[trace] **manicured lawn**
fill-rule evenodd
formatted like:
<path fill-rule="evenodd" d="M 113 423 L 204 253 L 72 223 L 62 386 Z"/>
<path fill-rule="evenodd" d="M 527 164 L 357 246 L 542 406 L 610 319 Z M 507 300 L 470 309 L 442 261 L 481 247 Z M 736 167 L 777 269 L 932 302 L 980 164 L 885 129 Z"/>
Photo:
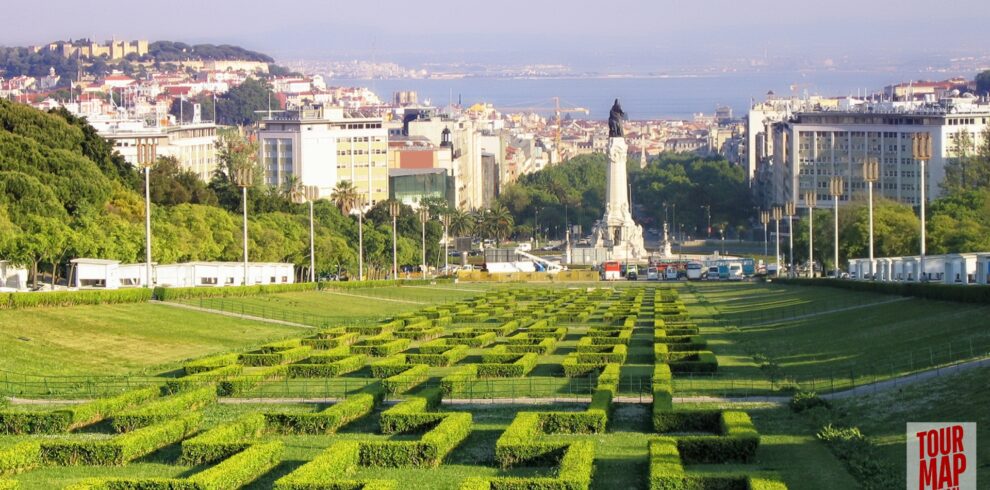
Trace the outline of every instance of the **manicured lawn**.
<path fill-rule="evenodd" d="M 249 321 L 155 304 L 129 304 L 123 305 L 83 306 L 0 311 L 0 371 L 37 375 L 112 375 L 130 373 L 156 374 L 174 367 L 183 360 L 218 352 L 244 349 L 270 339 L 303 335 L 306 329 Z"/>
<path fill-rule="evenodd" d="M 863 432 L 881 447 L 883 456 L 896 467 L 899 474 L 904 474 L 906 461 L 905 446 L 905 432 L 907 422 L 975 422 L 977 426 L 977 461 L 969 463 L 978 468 L 977 481 L 984 485 L 990 481 L 990 368 L 984 367 L 953 374 L 949 370 L 944 376 L 885 393 L 836 401 L 834 413 L 842 414 L 837 423 L 846 426 L 858 426 Z"/>

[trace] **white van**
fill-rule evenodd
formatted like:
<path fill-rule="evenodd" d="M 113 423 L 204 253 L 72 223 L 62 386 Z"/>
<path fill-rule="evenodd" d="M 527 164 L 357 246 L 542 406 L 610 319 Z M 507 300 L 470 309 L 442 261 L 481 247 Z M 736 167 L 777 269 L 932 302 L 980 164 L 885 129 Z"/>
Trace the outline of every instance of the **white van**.
<path fill-rule="evenodd" d="M 647 271 L 647 280 L 651 281 L 655 281 L 660 279 L 658 269 L 655 267 L 649 267 Z"/>
<path fill-rule="evenodd" d="M 676 267 L 668 267 L 666 270 L 665 275 L 665 279 L 668 280 L 677 280 L 679 271 Z"/>
<path fill-rule="evenodd" d="M 686 268 L 687 280 L 700 280 L 702 276 L 703 270 L 703 265 L 699 262 L 691 262 L 687 264 Z"/>
<path fill-rule="evenodd" d="M 739 264 L 730 264 L 729 269 L 729 275 L 728 280 L 733 281 L 740 281 L 743 279 L 743 275 L 742 266 Z"/>

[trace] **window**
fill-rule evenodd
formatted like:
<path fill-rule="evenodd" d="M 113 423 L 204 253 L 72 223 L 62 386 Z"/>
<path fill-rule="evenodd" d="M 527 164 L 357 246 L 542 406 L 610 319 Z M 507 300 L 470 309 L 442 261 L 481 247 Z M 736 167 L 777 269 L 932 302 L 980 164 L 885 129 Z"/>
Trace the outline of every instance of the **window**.
<path fill-rule="evenodd" d="M 218 283 L 218 278 L 216 277 L 201 277 L 200 280 L 200 285 L 217 285 Z"/>
<path fill-rule="evenodd" d="M 282 276 L 282 283 L 288 283 L 288 277 L 286 276 Z"/>
<path fill-rule="evenodd" d="M 227 277 L 226 282 L 226 284 L 234 284 L 235 278 L 233 277 Z"/>
<path fill-rule="evenodd" d="M 275 276 L 271 276 L 270 279 L 270 283 L 274 284 L 275 282 L 276 284 L 276 278 Z"/>

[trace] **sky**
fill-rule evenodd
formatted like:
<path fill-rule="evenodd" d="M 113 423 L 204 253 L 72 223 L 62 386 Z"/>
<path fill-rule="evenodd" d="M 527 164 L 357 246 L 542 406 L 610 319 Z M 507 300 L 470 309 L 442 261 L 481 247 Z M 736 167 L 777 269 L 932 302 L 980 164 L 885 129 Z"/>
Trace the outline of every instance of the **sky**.
<path fill-rule="evenodd" d="M 284 59 L 364 59 L 408 64 L 436 62 L 523 63 L 562 63 L 595 65 L 707 63 L 724 59 L 769 56 L 793 56 L 823 58 L 987 54 L 984 25 L 990 17 L 990 0 L 956 0 L 946 9 L 937 2 L 914 0 L 793 0 L 789 1 L 751 0 L 637 1 L 449 0 L 298 0 L 283 3 L 224 0 L 109 1 L 45 0 L 43 9 L 33 2 L 7 2 L 3 8 L 5 20 L 0 45 L 18 46 L 71 38 L 168 40 L 198 43 L 236 44 Z"/>

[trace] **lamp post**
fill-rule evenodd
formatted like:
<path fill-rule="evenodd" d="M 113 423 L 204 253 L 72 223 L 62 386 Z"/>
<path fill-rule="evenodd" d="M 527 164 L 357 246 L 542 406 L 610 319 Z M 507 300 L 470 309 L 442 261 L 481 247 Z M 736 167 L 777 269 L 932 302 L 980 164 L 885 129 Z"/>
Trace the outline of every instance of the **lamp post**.
<path fill-rule="evenodd" d="M 145 222 L 146 234 L 146 275 L 145 286 L 149 288 L 153 287 L 153 283 L 151 263 L 152 262 L 151 241 L 151 216 L 150 193 L 150 170 L 154 163 L 154 143 L 146 143 L 142 140 L 138 141 L 138 153 L 139 165 L 144 169 L 145 185 L 145 214 L 146 218 Z"/>
<path fill-rule="evenodd" d="M 927 132 L 924 133 L 915 133 L 913 141 L 913 155 L 915 159 L 919 161 L 920 187 L 920 218 L 921 222 L 920 237 L 920 268 L 918 278 L 920 282 L 925 275 L 926 249 L 926 177 L 925 173 L 926 161 L 931 160 L 932 147 L 931 134 Z"/>
<path fill-rule="evenodd" d="M 253 168 L 248 165 L 237 169 L 235 176 L 235 184 L 242 189 L 243 210 L 243 284 L 248 285 L 248 234 L 247 201 L 248 188 L 253 184 Z"/>
<path fill-rule="evenodd" d="M 451 216 L 450 213 L 445 213 L 441 215 L 441 220 L 444 227 L 444 274 L 447 274 L 449 271 L 449 261 L 448 263 L 449 255 L 449 228 L 451 220 Z"/>
<path fill-rule="evenodd" d="M 774 206 L 772 209 L 772 217 L 775 222 L 776 231 L 775 236 L 776 249 L 775 254 L 775 262 L 777 269 L 777 274 L 779 277 L 780 259 L 780 222 L 782 218 L 782 210 L 780 206 Z"/>
<path fill-rule="evenodd" d="M 319 197 L 319 191 L 317 186 L 305 186 L 299 185 L 291 189 L 291 196 L 293 201 L 299 203 L 306 201 L 309 207 L 309 213 L 310 265 L 309 282 L 316 282 L 315 271 L 315 254 L 314 231 L 314 201 Z"/>
<path fill-rule="evenodd" d="M 835 273 L 834 278 L 838 280 L 840 271 L 839 260 L 838 227 L 838 212 L 839 198 L 843 195 L 844 187 L 844 183 L 842 178 L 837 176 L 838 177 L 832 177 L 829 184 L 830 192 L 833 198 L 834 206 L 834 269 Z"/>
<path fill-rule="evenodd" d="M 703 205 L 699 207 L 706 209 L 707 219 L 707 223 L 706 238 L 711 238 L 711 205 Z"/>
<path fill-rule="evenodd" d="M 796 211 L 794 201 L 790 201 L 785 204 L 784 212 L 788 219 L 788 227 L 789 243 L 788 248 L 789 258 L 788 262 L 789 266 L 788 277 L 792 277 L 794 269 L 793 231 L 793 217 Z"/>
<path fill-rule="evenodd" d="M 359 224 L 359 242 L 358 246 L 359 256 L 359 275 L 358 280 L 360 281 L 364 280 L 364 265 L 363 242 L 363 216 L 365 211 L 366 199 L 364 195 L 358 195 L 355 201 L 358 212 Z M 338 279 L 339 281 L 339 274 Z"/>
<path fill-rule="evenodd" d="M 765 210 L 760 210 L 760 219 L 763 226 L 764 232 L 764 257 L 768 256 L 768 231 L 767 227 L 770 220 L 770 216 L 769 212 Z"/>
<path fill-rule="evenodd" d="M 808 209 L 809 231 L 808 268 L 809 266 L 809 278 L 814 278 L 814 273 L 813 244 L 814 238 L 813 211 L 817 204 L 817 193 L 814 191 L 806 191 L 804 194 L 804 199 Z"/>
<path fill-rule="evenodd" d="M 397 201 L 392 200 L 389 204 L 389 209 L 392 220 L 392 232 L 393 230 L 392 251 L 393 264 L 392 273 L 392 279 L 395 280 L 398 278 L 397 271 L 397 218 L 401 210 L 401 204 Z"/>
<path fill-rule="evenodd" d="M 425 279 L 427 274 L 426 254 L 425 243 L 425 226 L 430 217 L 429 210 L 425 207 L 420 207 L 418 214 L 421 222 L 422 246 L 422 278 Z"/>
<path fill-rule="evenodd" d="M 875 280 L 874 243 L 874 211 L 873 188 L 874 184 L 879 178 L 879 164 L 876 158 L 871 158 L 864 162 L 863 175 L 864 180 L 867 184 L 868 192 L 868 201 L 869 249 L 869 276 L 871 280 Z"/>

